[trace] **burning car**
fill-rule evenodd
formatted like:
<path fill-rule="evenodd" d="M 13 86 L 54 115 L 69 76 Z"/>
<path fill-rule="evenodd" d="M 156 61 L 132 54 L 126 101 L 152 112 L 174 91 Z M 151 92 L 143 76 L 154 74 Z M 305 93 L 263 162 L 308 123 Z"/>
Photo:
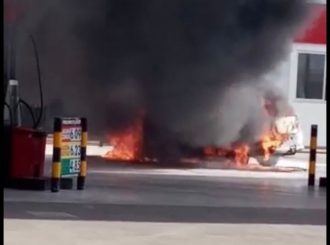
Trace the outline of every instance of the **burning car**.
<path fill-rule="evenodd" d="M 164 155 L 162 155 L 142 152 L 142 145 L 146 144 L 143 127 L 143 120 L 138 120 L 131 125 L 133 126 L 126 130 L 117 134 L 113 134 L 110 138 L 109 143 L 113 146 L 113 150 L 109 151 L 104 157 L 108 159 L 130 161 L 144 161 L 147 159 L 158 159 L 153 162 L 162 162 L 165 154 L 165 162 L 169 163 L 169 158 L 171 162 L 180 161 L 180 157 L 186 157 L 219 158 L 224 158 L 238 165 L 247 165 L 250 158 L 254 158 L 263 166 L 274 166 L 278 161 L 279 157 L 286 155 L 294 154 L 304 148 L 302 132 L 297 115 L 289 114 L 277 117 L 273 122 L 269 130 L 265 131 L 257 142 L 252 143 L 234 143 L 229 146 L 208 146 L 201 149 L 193 149 L 181 146 L 180 152 L 185 154 L 173 154 L 172 150 L 170 154 L 163 146 L 155 148 L 160 148 Z M 169 146 L 174 146 L 173 142 L 165 145 Z M 175 146 L 176 149 L 180 148 L 179 146 Z M 154 145 L 154 140 L 151 145 Z"/>
<path fill-rule="evenodd" d="M 235 142 L 232 142 L 227 145 L 218 145 L 199 147 L 190 146 L 179 141 L 175 137 L 171 137 L 171 133 L 150 122 L 147 116 L 139 116 L 129 127 L 122 131 L 109 134 L 109 143 L 113 146 L 113 150 L 108 152 L 104 157 L 110 160 L 138 161 L 149 161 L 167 164 L 177 164 L 183 159 L 191 158 L 208 159 L 217 159 L 223 161 L 228 161 L 239 166 L 243 166 L 248 164 L 250 158 L 254 158 L 263 166 L 275 166 L 280 156 L 290 154 L 294 154 L 298 151 L 304 148 L 303 143 L 303 137 L 299 121 L 288 101 L 275 91 L 265 92 L 261 98 L 260 111 L 262 115 L 257 134 L 247 140 L 242 138 Z"/>
<path fill-rule="evenodd" d="M 299 122 L 298 118 L 295 114 L 294 116 L 281 117 L 276 120 L 275 121 L 271 131 L 267 135 L 263 136 L 261 140 L 255 144 L 255 146 L 251 148 L 249 155 L 257 160 L 261 165 L 266 166 L 273 166 L 277 163 L 280 156 L 288 155 L 292 155 L 304 148 L 302 131 Z"/>
<path fill-rule="evenodd" d="M 208 147 L 204 149 L 204 152 L 207 157 L 222 157 L 229 158 L 237 164 L 240 165 L 247 165 L 251 157 L 256 159 L 261 166 L 275 166 L 280 156 L 294 154 L 304 148 L 302 131 L 299 122 L 298 117 L 294 112 L 292 108 L 288 103 L 280 94 L 273 93 L 269 93 L 264 97 L 262 98 L 263 110 L 265 117 L 264 128 L 258 141 L 252 143 L 244 142 L 233 143 L 228 147 L 224 147 L 220 146 L 216 147 Z"/>
<path fill-rule="evenodd" d="M 274 121 L 270 131 L 263 134 L 259 141 L 252 144 L 242 143 L 235 143 L 228 147 L 213 147 L 209 146 L 204 149 L 204 153 L 206 157 L 221 157 L 229 159 L 239 165 L 247 165 L 251 157 L 256 159 L 261 166 L 275 166 L 280 156 L 291 155 L 296 153 L 304 148 L 302 131 L 301 130 L 297 115 L 280 117 Z"/>

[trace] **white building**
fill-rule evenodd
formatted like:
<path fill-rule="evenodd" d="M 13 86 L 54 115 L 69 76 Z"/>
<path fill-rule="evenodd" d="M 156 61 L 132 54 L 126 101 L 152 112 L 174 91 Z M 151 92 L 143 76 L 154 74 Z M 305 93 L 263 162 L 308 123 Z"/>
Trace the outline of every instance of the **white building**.
<path fill-rule="evenodd" d="M 288 98 L 300 120 L 304 135 L 304 143 L 307 147 L 309 145 L 311 125 L 314 124 L 318 125 L 318 146 L 322 147 L 326 147 L 326 99 L 327 95 L 326 90 L 326 1 L 313 1 L 312 6 L 315 11 L 313 17 L 308 23 L 301 36 L 297 37 L 292 45 L 291 54 L 280 65 L 276 71 L 279 85 L 287 94 Z"/>

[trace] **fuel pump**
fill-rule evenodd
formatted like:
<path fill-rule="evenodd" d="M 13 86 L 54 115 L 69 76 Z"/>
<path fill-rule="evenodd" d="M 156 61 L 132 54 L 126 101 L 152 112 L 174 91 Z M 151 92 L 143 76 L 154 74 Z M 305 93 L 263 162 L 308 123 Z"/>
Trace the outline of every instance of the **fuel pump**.
<path fill-rule="evenodd" d="M 15 33 L 16 35 L 15 19 L 10 19 L 10 21 L 5 19 L 5 49 L 4 78 L 5 98 L 3 102 L 4 108 L 4 128 L 5 152 L 5 186 L 23 189 L 45 189 L 46 181 L 44 175 L 45 150 L 47 134 L 38 127 L 40 123 L 43 111 L 43 100 L 41 78 L 39 62 L 39 58 L 35 41 L 32 35 L 30 36 L 33 46 L 36 59 L 38 78 L 38 82 L 40 94 L 40 112 L 37 119 L 30 105 L 20 97 L 19 90 L 19 82 L 16 76 L 16 59 L 19 58 L 16 52 L 17 51 Z M 32 125 L 22 125 L 22 105 L 28 110 L 32 120 Z M 10 10 L 15 9 L 15 6 L 11 6 Z M 14 16 L 12 14 L 6 16 Z"/>

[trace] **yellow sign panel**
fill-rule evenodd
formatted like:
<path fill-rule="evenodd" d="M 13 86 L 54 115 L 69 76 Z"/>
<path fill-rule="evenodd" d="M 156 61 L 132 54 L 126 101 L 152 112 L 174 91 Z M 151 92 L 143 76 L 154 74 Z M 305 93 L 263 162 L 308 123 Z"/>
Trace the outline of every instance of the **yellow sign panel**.
<path fill-rule="evenodd" d="M 62 158 L 78 158 L 80 157 L 81 143 L 79 142 L 64 142 L 62 143 L 61 154 Z"/>

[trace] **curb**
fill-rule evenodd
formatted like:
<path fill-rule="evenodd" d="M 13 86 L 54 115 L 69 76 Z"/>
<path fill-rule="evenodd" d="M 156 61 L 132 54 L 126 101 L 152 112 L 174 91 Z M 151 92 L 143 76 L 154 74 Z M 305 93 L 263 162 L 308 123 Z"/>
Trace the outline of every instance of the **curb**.
<path fill-rule="evenodd" d="M 327 151 L 326 150 L 318 149 L 316 153 L 319 154 L 327 154 Z M 309 149 L 304 149 L 306 150 L 299 151 L 296 153 L 302 153 L 309 154 L 310 150 L 309 152 Z"/>

